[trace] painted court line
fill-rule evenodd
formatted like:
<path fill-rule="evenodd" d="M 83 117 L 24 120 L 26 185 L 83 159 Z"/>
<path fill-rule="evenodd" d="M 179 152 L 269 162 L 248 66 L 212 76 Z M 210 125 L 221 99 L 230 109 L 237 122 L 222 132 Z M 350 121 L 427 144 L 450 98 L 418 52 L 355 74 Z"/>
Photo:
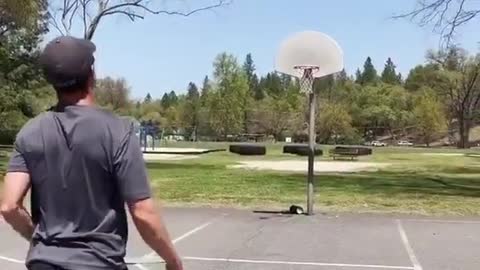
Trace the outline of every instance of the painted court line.
<path fill-rule="evenodd" d="M 464 220 L 450 220 L 432 219 L 401 219 L 404 221 L 414 222 L 433 223 L 443 223 L 462 224 L 480 224 L 480 221 Z"/>
<path fill-rule="evenodd" d="M 194 257 L 183 257 L 184 260 L 199 261 L 225 262 L 232 263 L 239 263 L 262 264 L 266 264 L 287 265 L 294 266 L 292 265 L 315 266 L 343 267 L 345 268 L 348 267 L 376 269 L 395 269 L 402 270 L 400 269 L 417 270 L 413 267 L 398 266 L 378 265 L 374 265 L 352 264 L 332 263 L 310 262 L 281 261 L 261 260 L 236 259 L 224 258 L 216 258 Z"/>
<path fill-rule="evenodd" d="M 150 269 L 142 265 L 138 264 L 134 266 L 141 270 L 150 270 Z"/>
<path fill-rule="evenodd" d="M 418 260 L 409 241 L 406 233 L 404 229 L 400 220 L 395 220 L 397 221 L 397 225 L 402 241 L 407 252 L 413 265 L 414 265 L 413 269 L 416 270 L 423 270 L 423 269 Z"/>
<path fill-rule="evenodd" d="M 13 263 L 19 264 L 23 264 L 26 263 L 22 260 L 19 260 L 7 257 L 1 256 L 0 255 L 0 260 L 1 260 Z"/>
<path fill-rule="evenodd" d="M 205 223 L 198 226 L 178 237 L 171 241 L 175 244 L 198 232 L 204 229 L 212 224 L 220 218 L 222 218 L 228 215 L 229 214 L 224 214 L 219 217 L 217 217 Z M 140 260 L 151 258 L 156 256 L 156 252 L 152 252 L 142 257 Z M 134 265 L 134 266 L 142 270 L 150 270 L 141 265 L 141 263 L 138 263 Z"/>

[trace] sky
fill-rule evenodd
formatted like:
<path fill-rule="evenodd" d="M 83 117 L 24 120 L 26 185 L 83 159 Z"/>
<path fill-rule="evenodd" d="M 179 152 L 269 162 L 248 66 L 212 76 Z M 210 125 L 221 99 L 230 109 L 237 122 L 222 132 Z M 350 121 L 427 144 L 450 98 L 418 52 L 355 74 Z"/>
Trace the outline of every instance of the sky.
<path fill-rule="evenodd" d="M 211 76 L 213 68 L 212 64 L 216 55 L 225 51 L 235 55 L 240 63 L 244 61 L 246 54 L 251 53 L 259 76 L 274 71 L 274 61 L 281 42 L 295 32 L 309 30 L 324 32 L 336 40 L 344 52 L 345 68 L 349 74 L 353 74 L 357 68 L 362 67 L 367 56 L 372 57 L 375 66 L 380 73 L 387 58 L 391 57 L 405 78 L 411 68 L 425 62 L 425 54 L 428 49 L 437 49 L 439 44 L 439 36 L 432 32 L 431 28 L 422 28 L 407 20 L 391 20 L 392 15 L 415 8 L 415 0 L 233 0 L 233 4 L 213 10 L 201 12 L 188 17 L 161 15 L 147 15 L 145 19 L 131 22 L 124 16 L 112 16 L 104 18 L 99 27 L 93 40 L 97 47 L 96 58 L 96 70 L 98 76 L 124 77 L 130 86 L 132 98 L 143 98 L 148 92 L 155 98 L 160 98 L 166 92 L 174 90 L 178 93 L 185 93 L 189 82 L 193 82 L 200 86 L 205 76 Z M 457 40 L 463 47 L 472 52 L 478 49 L 478 37 L 473 25 L 462 28 Z M 214 0 L 163 0 L 158 2 L 165 3 L 180 2 L 185 4 L 175 6 L 181 8 L 201 6 Z M 58 32 L 51 32 L 49 36 L 54 36 Z"/>

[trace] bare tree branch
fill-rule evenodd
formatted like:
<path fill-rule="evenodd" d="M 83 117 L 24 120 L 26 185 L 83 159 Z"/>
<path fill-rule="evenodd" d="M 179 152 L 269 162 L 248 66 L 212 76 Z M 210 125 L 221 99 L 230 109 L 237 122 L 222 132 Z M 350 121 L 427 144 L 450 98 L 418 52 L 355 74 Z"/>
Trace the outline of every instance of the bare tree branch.
<path fill-rule="evenodd" d="M 122 15 L 128 17 L 132 22 L 136 19 L 144 19 L 144 13 L 155 15 L 174 15 L 187 17 L 200 12 L 215 9 L 229 4 L 234 0 L 216 0 L 215 3 L 184 12 L 176 10 L 161 9 L 157 10 L 152 7 L 149 0 L 124 0 L 120 1 L 102 0 L 58 0 L 51 3 L 57 3 L 56 8 L 54 4 L 49 5 L 49 24 L 51 25 L 63 35 L 65 34 L 70 35 L 73 25 L 76 25 L 76 18 L 79 18 L 80 25 L 83 26 L 84 38 L 88 39 L 92 39 L 97 28 L 103 18 L 112 15 Z M 93 1 L 97 4 L 94 12 L 91 13 Z"/>
<path fill-rule="evenodd" d="M 53 11 L 55 10 L 50 9 L 48 12 L 48 18 L 49 16 L 48 24 L 52 25 L 61 35 L 65 35 L 64 31 L 61 28 L 58 23 L 56 16 L 57 12 Z"/>
<path fill-rule="evenodd" d="M 441 45 L 447 47 L 455 46 L 453 43 L 457 30 L 471 21 L 480 14 L 480 7 L 477 0 L 417 0 L 417 7 L 411 11 L 398 15 L 392 17 L 395 19 L 409 19 L 416 22 L 419 26 L 424 27 L 430 24 L 433 24 L 433 31 L 438 32 L 441 36 Z"/>

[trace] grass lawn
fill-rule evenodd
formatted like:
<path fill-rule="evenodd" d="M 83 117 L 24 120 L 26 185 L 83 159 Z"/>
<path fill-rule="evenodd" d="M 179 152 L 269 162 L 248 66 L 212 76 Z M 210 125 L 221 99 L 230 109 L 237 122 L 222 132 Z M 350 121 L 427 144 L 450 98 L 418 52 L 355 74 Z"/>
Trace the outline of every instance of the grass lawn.
<path fill-rule="evenodd" d="M 462 153 L 475 153 L 475 150 L 464 151 L 448 149 L 377 148 L 372 156 L 361 158 L 361 161 L 390 163 L 390 166 L 376 172 L 318 174 L 315 180 L 316 192 L 315 199 L 317 211 L 379 212 L 436 215 L 455 215 L 476 216 L 480 215 L 480 157 L 464 155 Z M 226 167 L 242 160 L 253 160 L 299 159 L 299 157 L 282 155 L 280 145 L 269 145 L 267 157 L 241 157 L 227 152 L 213 153 L 188 160 L 151 162 L 147 163 L 150 177 L 157 197 L 168 204 L 249 207 L 265 210 L 278 209 L 286 209 L 292 204 L 305 205 L 306 179 L 304 174 L 263 171 L 252 171 L 241 169 L 231 169 Z M 220 144 L 180 144 L 186 147 L 225 147 Z M 425 155 L 425 153 L 456 153 L 461 155 L 456 156 L 436 155 Z M 178 147 L 178 143 L 167 146 Z M 322 157 L 323 160 L 332 160 L 327 157 Z M 0 160 L 0 169 L 4 166 Z"/>

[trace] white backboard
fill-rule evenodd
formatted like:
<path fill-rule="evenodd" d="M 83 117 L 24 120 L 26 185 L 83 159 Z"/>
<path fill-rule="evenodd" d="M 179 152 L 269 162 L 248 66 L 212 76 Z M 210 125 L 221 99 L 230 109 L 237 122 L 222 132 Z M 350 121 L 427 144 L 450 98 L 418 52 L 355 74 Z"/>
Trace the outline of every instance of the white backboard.
<path fill-rule="evenodd" d="M 296 77 L 302 77 L 304 71 L 295 67 L 304 66 L 319 67 L 312 75 L 316 78 L 322 77 L 342 71 L 344 67 L 343 51 L 334 39 L 324 33 L 313 31 L 303 31 L 295 34 L 283 41 L 277 54 L 275 66 L 276 71 Z"/>

